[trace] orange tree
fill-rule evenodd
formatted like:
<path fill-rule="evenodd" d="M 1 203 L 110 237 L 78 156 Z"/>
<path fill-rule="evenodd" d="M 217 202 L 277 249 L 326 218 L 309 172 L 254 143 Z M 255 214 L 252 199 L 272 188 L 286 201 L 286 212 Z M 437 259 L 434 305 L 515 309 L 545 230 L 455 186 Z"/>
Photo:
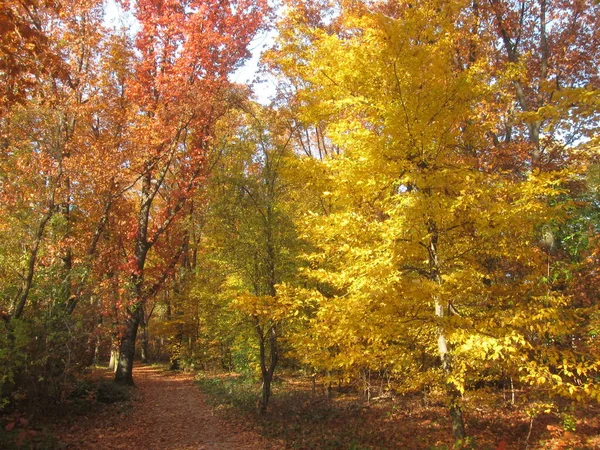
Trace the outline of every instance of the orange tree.
<path fill-rule="evenodd" d="M 136 215 L 130 219 L 128 258 L 125 268 L 129 276 L 130 295 L 120 347 L 120 354 L 116 374 L 116 381 L 133 384 L 132 369 L 136 337 L 141 318 L 142 307 L 150 291 L 144 282 L 146 264 L 149 252 L 164 234 L 181 216 L 185 206 L 198 186 L 205 181 L 207 154 L 210 150 L 215 124 L 230 106 L 228 101 L 231 85 L 227 77 L 248 54 L 247 45 L 261 25 L 267 4 L 262 1 L 202 1 L 175 2 L 138 1 L 134 13 L 141 27 L 135 38 L 137 57 L 134 63 L 134 75 L 128 84 L 128 96 L 136 106 L 137 113 L 130 124 L 133 134 L 129 142 L 132 158 L 128 163 L 131 176 L 135 183 L 127 194 L 128 200 L 135 205 Z M 183 243 L 175 245 L 167 261 L 178 260 Z"/>

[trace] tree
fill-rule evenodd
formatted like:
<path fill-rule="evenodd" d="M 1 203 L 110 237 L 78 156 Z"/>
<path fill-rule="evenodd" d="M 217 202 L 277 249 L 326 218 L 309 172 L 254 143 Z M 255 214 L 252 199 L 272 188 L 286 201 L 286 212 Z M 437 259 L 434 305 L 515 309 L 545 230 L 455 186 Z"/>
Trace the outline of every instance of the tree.
<path fill-rule="evenodd" d="M 146 263 L 149 252 L 172 224 L 178 219 L 191 196 L 206 174 L 205 160 L 210 147 L 215 123 L 228 108 L 227 98 L 230 86 L 227 76 L 248 54 L 247 45 L 261 25 L 266 6 L 265 2 L 226 2 L 199 1 L 174 3 L 138 2 L 134 13 L 142 29 L 136 34 L 136 46 L 140 56 L 135 65 L 135 76 L 128 94 L 139 109 L 135 126 L 136 133 L 131 143 L 135 149 L 135 157 L 130 161 L 131 171 L 138 181 L 130 193 L 138 204 L 128 266 L 131 290 L 131 298 L 120 347 L 120 355 L 116 375 L 116 381 L 133 384 L 132 372 L 135 343 L 143 305 L 148 295 L 144 281 Z M 178 244 L 172 256 L 172 262 L 179 258 L 183 244 Z"/>
<path fill-rule="evenodd" d="M 94 266 L 92 259 L 97 255 L 111 208 L 122 187 L 119 174 L 123 153 L 119 148 L 119 133 L 104 132 L 107 128 L 123 126 L 127 107 L 111 109 L 120 99 L 111 97 L 116 90 L 112 82 L 119 63 L 104 49 L 119 47 L 119 41 L 102 28 L 102 7 L 95 1 L 48 5 L 37 10 L 34 1 L 20 5 L 29 10 L 26 17 L 36 25 L 30 43 L 25 39 L 24 46 L 34 54 L 10 56 L 23 59 L 23 67 L 41 67 L 34 73 L 23 69 L 21 74 L 28 81 L 21 87 L 14 79 L 15 100 L 3 105 L 7 112 L 0 121 L 3 139 L 0 178 L 4 231 L 0 245 L 12 269 L 3 271 L 2 307 L 9 309 L 5 322 L 9 344 L 9 355 L 18 356 L 19 346 L 26 345 L 39 366 L 29 374 L 16 364 L 8 369 L 17 374 L 15 384 L 28 384 L 19 375 L 34 377 L 30 383 L 32 395 L 43 395 L 55 387 L 50 384 L 69 375 L 73 368 L 87 364 L 88 339 L 82 337 L 81 326 L 95 326 L 98 310 L 95 300 L 90 302 L 93 291 L 90 281 Z M 83 298 L 84 309 L 78 317 L 70 317 Z M 75 349 L 79 358 L 75 362 L 64 353 Z M 47 342 L 48 347 L 37 346 L 34 339 Z M 43 340 L 44 335 L 52 335 L 55 339 Z M 76 344 L 66 351 L 66 342 Z M 46 67 L 46 61 L 52 61 L 52 67 Z M 17 27 L 14 34 L 23 31 Z"/>
<path fill-rule="evenodd" d="M 60 12 L 61 6 L 59 2 L 49 1 L 26 0 L 21 2 L 7 1 L 0 5 L 0 64 L 0 90 L 2 94 L 0 98 L 0 112 L 4 113 L 7 109 L 16 104 L 23 104 L 33 92 L 39 87 L 38 80 L 49 76 L 66 82 L 69 70 L 52 47 L 51 40 L 44 30 L 47 19 L 51 17 L 56 18 Z"/>
<path fill-rule="evenodd" d="M 256 105 L 245 103 L 244 108 L 233 120 L 237 120 L 236 131 L 224 147 L 224 153 L 216 164 L 211 187 L 209 227 L 207 231 L 217 242 L 215 250 L 227 263 L 233 272 L 230 280 L 237 290 L 233 306 L 249 318 L 258 341 L 259 359 L 262 386 L 261 413 L 266 412 L 271 394 L 271 385 L 276 367 L 281 358 L 280 338 L 283 332 L 283 324 L 293 311 L 291 301 L 278 293 L 278 284 L 292 280 L 296 268 L 295 257 L 299 244 L 292 220 L 294 213 L 289 202 L 289 190 L 283 174 L 291 156 L 290 133 L 285 124 L 278 121 L 277 113 L 263 109 Z"/>
<path fill-rule="evenodd" d="M 537 125 L 524 113 L 527 143 L 508 139 L 500 151 L 495 137 L 503 122 L 498 110 L 509 111 L 511 100 L 486 55 L 497 40 L 472 33 L 481 19 L 472 3 L 431 1 L 417 5 L 378 3 L 363 6 L 339 1 L 336 15 L 325 20 L 299 13 L 305 5 L 291 5 L 282 25 L 281 41 L 270 58 L 280 72 L 298 82 L 293 105 L 304 123 L 326 123 L 324 140 L 340 148 L 340 154 L 324 158 L 323 165 L 329 186 L 320 195 L 332 206 L 311 212 L 304 221 L 304 232 L 318 249 L 309 258 L 318 307 L 311 331 L 314 347 L 322 349 L 315 362 L 348 370 L 353 367 L 388 368 L 412 380 L 422 379 L 422 373 L 446 386 L 455 438 L 466 436 L 460 406 L 460 394 L 484 372 L 493 370 L 490 361 L 501 361 L 506 371 L 519 375 L 522 381 L 551 388 L 561 395 L 596 396 L 592 376 L 584 382 L 573 373 L 592 374 L 598 369 L 591 356 L 566 343 L 570 331 L 588 310 L 576 308 L 571 299 L 547 283 L 548 251 L 539 243 L 548 224 L 566 220 L 561 203 L 570 174 L 542 162 L 533 136 Z M 504 153 L 513 158 L 510 166 L 500 167 Z M 571 121 L 574 116 L 558 114 Z"/>
<path fill-rule="evenodd" d="M 490 71 L 497 77 L 499 123 L 496 131 L 492 133 L 493 144 L 499 149 L 516 141 L 528 142 L 529 157 L 526 162 L 541 169 L 557 169 L 569 158 L 569 147 L 583 138 L 589 138 L 597 133 L 596 118 L 599 111 L 589 101 L 597 97 L 598 71 L 595 61 L 598 57 L 597 49 L 600 37 L 597 30 L 599 17 L 598 3 L 589 1 L 570 3 L 541 0 L 518 2 L 490 0 L 486 2 L 474 3 L 468 12 L 478 18 L 473 24 L 473 30 L 482 36 L 485 43 L 482 47 L 473 46 L 471 57 L 476 60 L 482 58 L 483 52 L 489 52 Z"/>

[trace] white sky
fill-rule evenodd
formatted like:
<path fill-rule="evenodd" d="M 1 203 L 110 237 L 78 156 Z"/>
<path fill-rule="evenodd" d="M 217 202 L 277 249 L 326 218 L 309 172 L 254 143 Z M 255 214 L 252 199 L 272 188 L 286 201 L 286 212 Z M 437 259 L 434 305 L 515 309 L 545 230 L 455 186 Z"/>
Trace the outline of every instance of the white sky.
<path fill-rule="evenodd" d="M 260 33 L 254 38 L 249 47 L 252 57 L 245 62 L 246 63 L 230 76 L 230 80 L 237 83 L 243 83 L 252 85 L 255 99 L 260 103 L 264 105 L 269 104 L 276 91 L 276 84 L 274 80 L 263 74 L 258 74 L 258 66 L 261 54 L 273 44 L 276 34 L 276 30 L 268 30 Z"/>

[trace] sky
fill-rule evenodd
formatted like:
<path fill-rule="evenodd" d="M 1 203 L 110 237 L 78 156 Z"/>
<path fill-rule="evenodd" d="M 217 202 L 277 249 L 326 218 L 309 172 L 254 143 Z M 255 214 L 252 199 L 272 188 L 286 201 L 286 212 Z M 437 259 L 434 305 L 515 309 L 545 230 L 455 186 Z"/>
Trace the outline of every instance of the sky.
<path fill-rule="evenodd" d="M 231 75 L 230 80 L 237 83 L 253 84 L 255 100 L 264 105 L 269 104 L 271 99 L 275 96 L 276 90 L 276 83 L 274 79 L 264 74 L 260 74 L 260 79 L 256 82 L 257 77 L 259 77 L 258 67 L 261 54 L 273 44 L 276 34 L 275 30 L 267 30 L 258 34 L 251 43 L 249 48 L 253 56 L 243 64 L 244 65 Z"/>

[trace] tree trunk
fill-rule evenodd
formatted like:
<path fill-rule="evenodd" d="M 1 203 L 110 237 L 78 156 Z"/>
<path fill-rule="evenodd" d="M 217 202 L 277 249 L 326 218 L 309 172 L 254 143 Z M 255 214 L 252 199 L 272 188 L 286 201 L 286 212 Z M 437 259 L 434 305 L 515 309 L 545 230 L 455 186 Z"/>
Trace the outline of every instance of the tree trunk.
<path fill-rule="evenodd" d="M 22 286 L 19 290 L 19 294 L 15 300 L 13 309 L 10 316 L 10 320 L 15 319 L 19 319 L 23 313 L 24 308 L 28 298 L 33 282 L 38 253 L 44 233 L 45 227 L 54 214 L 53 193 L 49 204 L 47 213 L 42 218 L 38 226 L 33 244 L 28 257 L 27 270 Z"/>
<path fill-rule="evenodd" d="M 127 316 L 125 331 L 121 339 L 121 342 L 119 350 L 119 357 L 117 367 L 115 374 L 115 382 L 127 385 L 134 385 L 132 373 L 135 354 L 135 346 L 138 328 L 140 323 L 140 315 L 141 309 L 140 305 L 133 305 L 134 310 Z"/>
<path fill-rule="evenodd" d="M 63 217 L 65 224 L 65 228 L 62 237 L 63 243 L 60 244 L 60 249 L 62 265 L 62 300 L 68 312 L 70 309 L 70 304 L 73 303 L 71 284 L 72 282 L 73 260 L 73 252 L 70 244 L 68 244 L 71 236 L 71 207 L 70 200 L 71 184 L 70 179 L 67 175 L 64 180 L 63 185 L 66 194 L 63 201 L 58 207 L 59 214 Z M 63 158 L 68 157 L 68 154 L 63 154 Z"/>
<path fill-rule="evenodd" d="M 148 363 L 148 338 L 147 325 L 142 326 L 142 335 L 140 352 L 141 354 L 141 361 L 144 365 Z"/>
<path fill-rule="evenodd" d="M 180 364 L 179 362 L 181 354 L 182 340 L 183 334 L 179 333 L 172 339 L 178 341 L 175 345 L 171 347 L 170 365 L 169 370 L 180 370 Z"/>
<path fill-rule="evenodd" d="M 276 330 L 274 326 L 270 326 L 268 332 L 269 336 L 267 345 L 267 337 L 264 332 L 264 328 L 257 324 L 256 328 L 259 340 L 260 358 L 260 364 L 263 384 L 262 385 L 262 396 L 259 409 L 260 414 L 266 413 L 271 394 L 271 385 L 273 378 L 274 371 L 278 362 L 277 339 Z M 267 346 L 269 347 L 269 361 L 267 365 Z"/>
<path fill-rule="evenodd" d="M 455 439 L 464 439 L 466 435 L 460 402 L 460 393 L 452 383 L 446 383 L 446 390 L 450 399 L 449 404 L 449 411 L 451 419 L 453 432 Z M 448 377 L 452 374 L 451 357 L 448 351 L 446 339 L 444 333 L 440 331 L 438 337 L 438 350 L 442 364 L 442 367 L 446 376 Z M 444 311 L 442 306 L 436 299 L 436 316 L 440 317 L 444 317 Z"/>
<path fill-rule="evenodd" d="M 142 178 L 142 201 L 138 215 L 138 229 L 136 234 L 134 248 L 135 269 L 131 276 L 132 292 L 132 306 L 128 308 L 124 332 L 121 338 L 117 368 L 115 374 L 115 382 L 128 385 L 134 385 L 132 372 L 135 354 L 135 347 L 138 328 L 140 323 L 143 319 L 143 310 L 144 300 L 143 296 L 144 272 L 146 257 L 152 245 L 148 240 L 148 227 L 152 202 L 161 184 L 159 183 L 152 189 L 152 174 L 149 170 Z"/>
<path fill-rule="evenodd" d="M 98 365 L 99 365 L 100 352 L 100 348 L 101 342 L 100 336 L 96 336 L 94 345 L 93 360 L 93 365 L 97 366 Z"/>
<path fill-rule="evenodd" d="M 452 383 L 446 382 L 446 390 L 449 397 L 449 411 L 452 423 L 453 433 L 455 440 L 464 439 L 466 436 L 462 411 L 459 403 L 460 393 Z M 428 225 L 428 230 L 430 233 L 430 238 L 428 250 L 430 273 L 431 278 L 440 286 L 442 282 L 438 259 L 438 252 L 437 248 L 438 240 L 438 230 L 435 222 L 430 221 Z M 449 352 L 446 338 L 444 333 L 441 328 L 438 333 L 438 351 L 443 369 L 447 378 L 451 375 L 452 371 L 451 356 Z M 445 316 L 445 309 L 440 300 L 436 294 L 435 301 L 435 316 L 441 319 Z"/>
<path fill-rule="evenodd" d="M 116 344 L 114 340 L 111 343 L 110 358 L 108 368 L 114 372 L 116 372 L 119 353 L 118 345 Z"/>
<path fill-rule="evenodd" d="M 262 395 L 260 409 L 260 414 L 264 414 L 266 413 L 271 394 L 271 390 L 272 374 L 268 373 L 263 374 Z"/>
<path fill-rule="evenodd" d="M 454 438 L 458 440 L 463 440 L 466 436 L 463 417 L 462 412 L 459 402 L 460 395 L 453 386 L 448 388 L 453 391 L 451 393 L 450 408 L 449 406 L 452 423 L 452 426 Z"/>

